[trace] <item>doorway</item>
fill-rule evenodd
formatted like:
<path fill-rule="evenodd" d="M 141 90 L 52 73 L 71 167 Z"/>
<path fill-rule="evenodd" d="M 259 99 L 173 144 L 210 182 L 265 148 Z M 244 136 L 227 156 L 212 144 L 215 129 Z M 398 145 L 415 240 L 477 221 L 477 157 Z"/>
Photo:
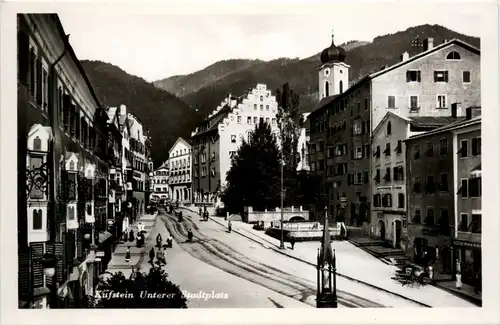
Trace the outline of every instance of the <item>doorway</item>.
<path fill-rule="evenodd" d="M 385 228 L 385 224 L 383 220 L 379 220 L 378 225 L 378 232 L 380 236 L 380 240 L 385 241 L 385 232 L 386 234 Z"/>

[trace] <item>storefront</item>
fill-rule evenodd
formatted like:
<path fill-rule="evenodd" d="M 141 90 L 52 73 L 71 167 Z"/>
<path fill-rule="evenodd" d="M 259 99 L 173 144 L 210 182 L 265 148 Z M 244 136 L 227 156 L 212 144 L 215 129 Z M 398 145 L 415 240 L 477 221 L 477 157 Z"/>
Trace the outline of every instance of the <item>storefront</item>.
<path fill-rule="evenodd" d="M 480 282 L 481 278 L 481 260 L 482 256 L 481 251 L 481 244 L 473 242 L 454 240 L 453 242 L 455 254 L 455 258 L 457 271 L 460 271 L 462 275 L 462 282 L 473 286 Z"/>

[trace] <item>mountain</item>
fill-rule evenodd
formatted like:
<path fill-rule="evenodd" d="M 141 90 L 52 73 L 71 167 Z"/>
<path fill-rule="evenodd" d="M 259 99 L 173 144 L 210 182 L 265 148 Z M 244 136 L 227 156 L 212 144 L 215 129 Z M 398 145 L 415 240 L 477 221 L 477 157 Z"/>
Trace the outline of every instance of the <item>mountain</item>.
<path fill-rule="evenodd" d="M 228 93 L 240 95 L 260 82 L 266 84 L 273 92 L 279 87 L 286 82 L 297 92 L 302 94 L 302 111 L 309 111 L 313 109 L 318 100 L 318 80 L 316 67 L 320 65 L 319 53 L 304 59 L 292 59 L 282 58 L 270 61 L 250 60 L 233 60 L 219 61 L 204 69 L 189 75 L 167 78 L 153 83 L 158 87 L 165 89 L 180 96 L 184 101 L 194 107 L 198 108 L 203 117 L 212 112 Z M 351 84 L 356 82 L 366 75 L 379 70 L 386 65 L 392 65 L 399 62 L 401 54 L 406 51 L 412 56 L 420 52 L 421 48 L 412 47 L 412 41 L 418 36 L 421 41 L 428 37 L 433 37 L 435 45 L 454 38 L 460 39 L 476 47 L 480 46 L 479 38 L 461 34 L 439 25 L 430 25 L 426 24 L 395 33 L 377 37 L 371 42 L 351 41 L 341 45 L 347 52 L 346 63 L 350 65 L 350 76 Z M 325 48 L 329 46 L 329 42 L 325 39 Z"/>
<path fill-rule="evenodd" d="M 188 138 L 191 132 L 200 120 L 201 116 L 191 107 L 176 96 L 166 91 L 160 89 L 140 78 L 127 73 L 116 66 L 104 62 L 83 60 L 81 63 L 93 86 L 99 99 L 103 105 L 112 106 L 127 105 L 127 111 L 133 113 L 143 122 L 145 127 L 150 130 L 150 135 L 152 139 L 152 157 L 155 166 L 158 166 L 168 158 L 168 151 L 179 136 Z"/>

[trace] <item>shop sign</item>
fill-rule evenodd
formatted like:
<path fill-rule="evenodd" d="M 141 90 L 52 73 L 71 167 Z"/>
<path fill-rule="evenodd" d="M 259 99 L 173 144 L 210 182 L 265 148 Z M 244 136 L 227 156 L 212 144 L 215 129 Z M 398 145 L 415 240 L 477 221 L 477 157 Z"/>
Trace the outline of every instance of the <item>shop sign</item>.
<path fill-rule="evenodd" d="M 454 245 L 464 247 L 481 248 L 481 244 L 479 243 L 470 242 L 454 240 Z"/>
<path fill-rule="evenodd" d="M 96 251 L 96 257 L 103 257 L 105 256 L 105 252 L 103 251 Z"/>

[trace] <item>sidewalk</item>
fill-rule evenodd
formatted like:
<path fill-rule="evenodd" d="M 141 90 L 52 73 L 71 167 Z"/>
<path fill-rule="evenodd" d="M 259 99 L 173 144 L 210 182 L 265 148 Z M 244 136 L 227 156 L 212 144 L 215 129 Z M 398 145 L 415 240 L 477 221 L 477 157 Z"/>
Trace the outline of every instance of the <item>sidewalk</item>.
<path fill-rule="evenodd" d="M 401 296 L 414 300 L 432 307 L 475 307 L 475 305 L 441 289 L 431 286 L 419 287 L 412 288 L 404 286 L 391 279 L 397 267 L 385 264 L 375 257 L 358 248 L 346 241 L 335 241 L 331 243 L 336 252 L 338 276 L 355 280 L 389 291 Z M 276 252 L 306 263 L 315 267 L 316 265 L 317 249 L 321 246 L 319 242 L 300 242 L 296 243 L 294 251 L 290 249 L 290 244 L 285 242 L 286 250 L 279 249 L 280 241 L 276 239 L 266 235 L 261 231 L 252 230 L 253 225 L 236 221 L 232 221 L 233 231 L 255 242 L 259 243 L 263 246 L 272 249 Z M 209 218 L 223 227 L 227 227 L 227 221 L 219 217 L 211 217 Z"/>
<path fill-rule="evenodd" d="M 108 271 L 113 270 L 118 271 L 128 269 L 136 268 L 140 266 L 142 258 L 146 251 L 146 245 L 140 248 L 136 247 L 135 242 L 127 242 L 119 241 L 121 242 L 117 245 L 110 261 L 108 264 Z M 130 228 L 134 231 L 135 237 L 138 232 L 138 224 L 141 223 L 145 226 L 146 235 L 145 233 L 145 242 L 147 242 L 156 224 L 157 218 L 158 213 L 156 211 L 153 215 L 147 214 L 140 216 L 136 221 Z M 129 262 L 125 262 L 125 256 L 127 247 L 131 247 L 130 248 L 131 257 Z"/>

